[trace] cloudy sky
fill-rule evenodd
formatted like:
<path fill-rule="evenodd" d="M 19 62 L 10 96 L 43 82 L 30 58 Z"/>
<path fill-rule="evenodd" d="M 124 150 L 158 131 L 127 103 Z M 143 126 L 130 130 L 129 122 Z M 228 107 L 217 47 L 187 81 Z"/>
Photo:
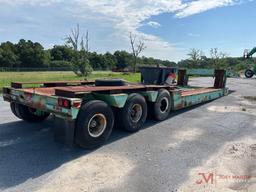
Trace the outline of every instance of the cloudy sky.
<path fill-rule="evenodd" d="M 0 42 L 8 41 L 15 42 L 22 38 L 40 42 L 44 47 L 49 48 L 56 44 L 64 44 L 64 37 L 70 33 L 70 29 L 78 23 L 80 24 L 81 31 L 85 32 L 88 28 L 90 36 L 90 50 L 104 53 L 107 51 L 113 52 L 116 50 L 126 50 L 130 51 L 128 35 L 131 32 L 144 39 L 146 43 L 147 47 L 143 54 L 149 56 L 177 61 L 186 58 L 189 51 L 192 48 L 202 49 L 207 56 L 210 48 L 216 47 L 231 56 L 242 56 L 244 48 L 251 48 L 256 46 L 255 34 L 256 28 L 256 1 L 252 0 L 0 0 Z"/>

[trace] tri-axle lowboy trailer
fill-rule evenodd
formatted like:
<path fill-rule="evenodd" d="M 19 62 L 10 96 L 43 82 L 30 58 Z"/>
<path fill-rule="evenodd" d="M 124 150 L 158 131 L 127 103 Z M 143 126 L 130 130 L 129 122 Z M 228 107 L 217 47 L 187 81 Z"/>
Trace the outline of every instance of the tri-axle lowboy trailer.
<path fill-rule="evenodd" d="M 29 122 L 41 122 L 46 119 L 51 113 L 54 118 L 54 127 L 56 139 L 67 144 L 76 144 L 85 148 L 95 148 L 101 146 L 109 137 L 114 126 L 121 127 L 125 130 L 131 132 L 135 132 L 141 129 L 148 116 L 159 121 L 167 119 L 171 111 L 177 110 L 219 98 L 227 94 L 229 90 L 225 87 L 226 83 L 226 72 L 223 70 L 178 70 L 178 82 L 173 85 L 164 84 L 164 79 L 169 76 L 164 73 L 166 68 L 147 68 L 150 70 L 143 71 L 141 83 L 128 83 L 121 80 L 106 80 L 86 81 L 70 81 L 66 82 L 62 81 L 54 82 L 38 82 L 22 83 L 18 82 L 12 83 L 11 87 L 4 87 L 3 92 L 3 96 L 4 100 L 10 102 L 10 106 L 13 113 L 16 117 Z M 191 75 L 215 76 L 214 87 L 192 87 L 188 85 L 188 77 Z M 155 84 L 147 85 L 149 74 L 152 69 L 158 72 L 157 77 L 153 77 L 159 81 Z M 28 87 L 30 83 L 35 87 Z M 158 80 L 161 76 L 161 81 Z"/>

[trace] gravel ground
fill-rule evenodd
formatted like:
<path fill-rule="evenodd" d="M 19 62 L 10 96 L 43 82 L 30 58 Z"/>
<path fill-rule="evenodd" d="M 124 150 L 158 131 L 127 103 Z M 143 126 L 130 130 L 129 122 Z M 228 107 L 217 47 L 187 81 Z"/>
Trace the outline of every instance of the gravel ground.
<path fill-rule="evenodd" d="M 256 192 L 256 101 L 252 98 L 256 96 L 256 79 L 239 79 L 228 79 L 228 87 L 233 91 L 230 95 L 208 103 L 193 108 L 172 113 L 168 120 L 161 122 L 147 121 L 144 129 L 135 134 L 129 134 L 116 129 L 107 144 L 93 152 L 77 148 L 71 149 L 53 141 L 52 120 L 50 119 L 41 124 L 30 124 L 19 120 L 12 115 L 8 104 L 0 100 L 0 191 L 27 191 L 55 191 L 60 192 L 67 191 L 71 192 L 84 191 L 92 192 L 101 191 L 108 192 L 112 191 L 147 192 L 151 191 L 172 192 L 207 192 L 211 191 L 218 192 Z M 192 80 L 193 85 L 200 84 L 210 85 L 212 78 L 197 78 Z"/>

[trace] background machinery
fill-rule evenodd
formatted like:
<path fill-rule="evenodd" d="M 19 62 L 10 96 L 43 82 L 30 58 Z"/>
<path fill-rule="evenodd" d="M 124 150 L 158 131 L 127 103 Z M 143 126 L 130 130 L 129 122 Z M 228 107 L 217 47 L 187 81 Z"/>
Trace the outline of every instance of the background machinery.
<path fill-rule="evenodd" d="M 252 58 L 252 57 L 256 52 L 256 47 L 255 47 L 251 50 L 246 49 L 244 52 L 244 58 L 247 59 Z M 252 78 L 256 73 L 256 65 L 251 69 L 247 69 L 245 72 L 245 77 L 248 78 Z"/>

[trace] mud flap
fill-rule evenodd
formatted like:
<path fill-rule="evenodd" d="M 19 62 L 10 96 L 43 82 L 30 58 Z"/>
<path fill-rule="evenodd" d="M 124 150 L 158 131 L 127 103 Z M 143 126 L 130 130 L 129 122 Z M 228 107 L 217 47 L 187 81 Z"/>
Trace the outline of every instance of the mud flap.
<path fill-rule="evenodd" d="M 75 145 L 74 139 L 75 131 L 75 121 L 63 119 L 58 117 L 54 116 L 54 137 L 55 141 L 59 142 L 67 146 L 68 147 L 74 147 Z"/>

